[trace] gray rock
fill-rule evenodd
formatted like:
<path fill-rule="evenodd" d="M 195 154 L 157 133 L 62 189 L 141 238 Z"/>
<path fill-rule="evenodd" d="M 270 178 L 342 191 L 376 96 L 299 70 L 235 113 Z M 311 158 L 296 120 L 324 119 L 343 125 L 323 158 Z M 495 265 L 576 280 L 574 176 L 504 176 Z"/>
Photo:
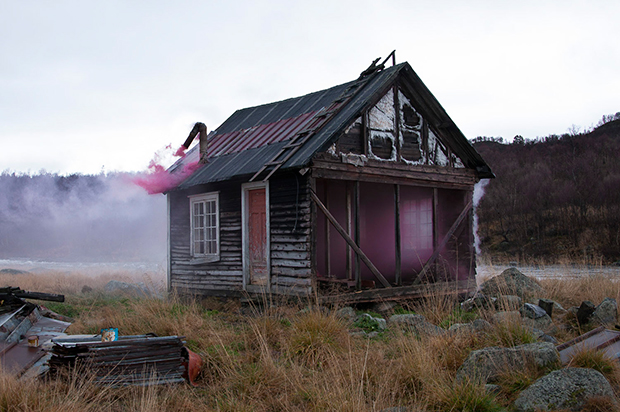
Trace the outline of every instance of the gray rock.
<path fill-rule="evenodd" d="M 526 318 L 533 319 L 537 319 L 545 316 L 545 315 L 549 316 L 545 310 L 539 306 L 531 303 L 526 303 L 519 309 L 521 316 Z"/>
<path fill-rule="evenodd" d="M 496 300 L 495 305 L 496 309 L 505 311 L 516 310 L 523 305 L 523 300 L 519 296 L 511 295 L 502 295 Z"/>
<path fill-rule="evenodd" d="M 392 315 L 387 322 L 392 326 L 400 327 L 400 328 L 411 331 L 419 335 L 437 335 L 445 333 L 445 330 L 427 321 L 424 316 L 416 314 L 402 314 L 398 315 Z"/>
<path fill-rule="evenodd" d="M 104 290 L 109 293 L 116 293 L 125 294 L 137 297 L 147 297 L 151 295 L 149 291 L 143 283 L 134 284 L 115 280 L 111 280 L 105 285 Z"/>
<path fill-rule="evenodd" d="M 476 319 L 469 323 L 465 323 L 463 324 L 459 323 L 451 325 L 448 330 L 452 332 L 461 333 L 472 333 L 483 332 L 488 331 L 492 329 L 492 327 L 490 323 L 483 319 Z"/>
<path fill-rule="evenodd" d="M 521 323 L 521 316 L 520 312 L 515 310 L 516 311 L 509 311 L 497 312 L 491 315 L 491 320 L 493 324 Z"/>
<path fill-rule="evenodd" d="M 543 289 L 537 281 L 524 275 L 517 268 L 508 268 L 499 275 L 488 280 L 481 285 L 480 289 L 483 294 L 491 296 L 516 295 L 524 299 L 529 296 L 542 294 Z"/>
<path fill-rule="evenodd" d="M 349 321 L 353 321 L 356 319 L 357 315 L 355 311 L 352 307 L 345 307 L 338 309 L 336 312 L 336 316 L 341 319 L 344 319 Z"/>
<path fill-rule="evenodd" d="M 554 344 L 554 345 L 558 344 L 558 343 L 557 339 L 550 335 L 546 334 L 541 330 L 534 328 L 529 327 L 531 328 L 529 328 L 532 334 L 538 341 L 543 342 L 549 342 Z"/>
<path fill-rule="evenodd" d="M 489 347 L 471 352 L 457 372 L 456 376 L 457 380 L 468 379 L 485 383 L 492 382 L 508 369 L 524 369 L 529 363 L 541 368 L 560 363 L 560 356 L 554 345 L 546 342 L 543 343 L 534 343 L 521 345 L 511 348 L 493 347 Z"/>
<path fill-rule="evenodd" d="M 615 299 L 609 298 L 605 298 L 596 308 L 592 315 L 591 321 L 605 325 L 614 325 L 617 321 L 617 303 Z"/>
<path fill-rule="evenodd" d="M 554 304 L 555 302 L 549 299 L 539 299 L 538 302 L 538 306 L 540 307 L 551 317 L 553 316 L 553 312 Z"/>
<path fill-rule="evenodd" d="M 522 391 L 514 403 L 515 410 L 519 412 L 528 412 L 554 410 L 563 410 L 580 411 L 588 399 L 595 396 L 606 398 L 613 404 L 615 400 L 612 387 L 601 373 L 592 369 L 576 368 L 568 368 L 554 371 L 539 379 L 526 389 Z"/>
<path fill-rule="evenodd" d="M 470 312 L 476 309 L 484 309 L 488 308 L 495 307 L 495 303 L 497 300 L 497 298 L 488 296 L 479 293 L 473 297 L 468 299 L 461 303 L 461 310 L 466 312 Z"/>
<path fill-rule="evenodd" d="M 527 318 L 523 318 L 523 324 L 527 326 L 532 328 L 541 330 L 545 333 L 549 335 L 555 335 L 559 330 L 557 326 L 553 322 L 551 318 L 543 311 L 543 315 L 535 319 Z"/>
<path fill-rule="evenodd" d="M 578 323 L 581 325 L 587 324 L 590 320 L 591 316 L 594 312 L 596 308 L 592 302 L 588 301 L 583 301 L 579 307 L 576 314 Z"/>

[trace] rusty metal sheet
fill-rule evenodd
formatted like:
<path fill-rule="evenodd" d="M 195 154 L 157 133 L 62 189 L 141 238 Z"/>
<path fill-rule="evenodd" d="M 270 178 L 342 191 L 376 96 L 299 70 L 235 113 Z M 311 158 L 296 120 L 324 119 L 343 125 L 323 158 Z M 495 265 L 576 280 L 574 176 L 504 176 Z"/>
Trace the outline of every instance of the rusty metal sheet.
<path fill-rule="evenodd" d="M 572 340 L 558 346 L 555 348 L 559 351 L 561 361 L 565 364 L 569 363 L 573 356 L 581 351 L 592 350 L 601 351 L 611 358 L 616 359 L 620 358 L 620 331 L 609 330 L 601 326 Z"/>

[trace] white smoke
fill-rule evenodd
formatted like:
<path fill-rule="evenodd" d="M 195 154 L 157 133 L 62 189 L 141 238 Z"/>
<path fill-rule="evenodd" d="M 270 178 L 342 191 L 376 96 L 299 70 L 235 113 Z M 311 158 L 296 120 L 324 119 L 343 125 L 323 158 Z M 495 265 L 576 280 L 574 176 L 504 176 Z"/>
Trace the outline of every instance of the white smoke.
<path fill-rule="evenodd" d="M 474 211 L 473 223 L 474 243 L 476 254 L 480 255 L 481 252 L 480 247 L 480 238 L 478 234 L 478 222 L 477 207 L 483 196 L 485 192 L 485 187 L 489 184 L 490 179 L 483 179 L 474 185 L 473 201 Z"/>

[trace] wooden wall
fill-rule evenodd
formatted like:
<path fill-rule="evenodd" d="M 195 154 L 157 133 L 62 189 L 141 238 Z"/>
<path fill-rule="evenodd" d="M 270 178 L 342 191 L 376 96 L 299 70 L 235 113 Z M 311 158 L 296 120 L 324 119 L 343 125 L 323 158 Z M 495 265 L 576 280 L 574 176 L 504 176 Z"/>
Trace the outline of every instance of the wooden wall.
<path fill-rule="evenodd" d="M 168 194 L 170 201 L 170 287 L 186 294 L 225 296 L 241 296 L 243 292 L 241 185 L 247 180 L 237 180 L 197 186 L 188 190 L 172 192 Z M 282 173 L 272 177 L 269 183 L 270 201 L 271 289 L 273 293 L 302 294 L 311 292 L 310 212 L 309 180 L 295 171 Z M 219 191 L 220 233 L 220 261 L 205 263 L 190 256 L 190 218 L 189 195 Z"/>

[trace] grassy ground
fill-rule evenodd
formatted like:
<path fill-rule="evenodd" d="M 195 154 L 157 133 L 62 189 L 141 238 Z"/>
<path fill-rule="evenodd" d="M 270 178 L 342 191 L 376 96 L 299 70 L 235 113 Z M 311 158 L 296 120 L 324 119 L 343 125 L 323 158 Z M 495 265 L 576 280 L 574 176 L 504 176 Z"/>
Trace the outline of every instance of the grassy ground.
<path fill-rule="evenodd" d="M 0 376 L 0 411 L 340 411 L 373 411 L 396 406 L 407 406 L 413 411 L 503 411 L 515 399 L 518 393 L 545 372 L 532 368 L 523 372 L 509 371 L 500 379 L 501 392 L 495 395 L 488 394 L 483 385 L 470 382 L 459 383 L 454 379 L 457 370 L 471 350 L 489 346 L 510 346 L 533 341 L 531 334 L 517 324 L 497 326 L 486 334 L 465 334 L 422 337 L 391 329 L 371 338 L 350 335 L 356 326 L 336 317 L 333 311 L 326 311 L 307 301 L 278 305 L 274 302 L 258 307 L 242 307 L 235 301 L 185 301 L 173 296 L 166 299 L 141 299 L 103 294 L 103 285 L 110 279 L 57 274 L 45 276 L 23 275 L 0 276 L 0 286 L 10 285 L 32 290 L 67 294 L 67 303 L 45 304 L 51 309 L 76 319 L 68 333 L 96 333 L 103 327 L 117 327 L 122 335 L 149 333 L 185 336 L 189 348 L 200 354 L 204 362 L 198 388 L 182 385 L 170 387 L 113 388 L 94 385 L 88 373 L 71 373 L 63 380 L 19 381 L 9 376 Z M 545 297 L 556 300 L 566 307 L 588 300 L 598 303 L 605 297 L 619 298 L 620 284 L 607 278 L 597 277 L 579 280 L 544 281 Z M 461 313 L 452 298 L 435 296 L 421 301 L 404 302 L 394 310 L 400 313 L 413 312 L 424 315 L 430 322 L 447 328 L 453 323 L 469 321 L 476 317 L 490 318 L 491 312 Z M 576 364 L 596 366 L 617 386 L 620 379 L 617 364 L 584 353 Z M 570 339 L 583 331 L 568 328 L 557 336 L 562 340 Z M 86 293 L 80 292 L 85 283 L 94 289 Z M 373 325 L 357 324 L 371 331 Z"/>

